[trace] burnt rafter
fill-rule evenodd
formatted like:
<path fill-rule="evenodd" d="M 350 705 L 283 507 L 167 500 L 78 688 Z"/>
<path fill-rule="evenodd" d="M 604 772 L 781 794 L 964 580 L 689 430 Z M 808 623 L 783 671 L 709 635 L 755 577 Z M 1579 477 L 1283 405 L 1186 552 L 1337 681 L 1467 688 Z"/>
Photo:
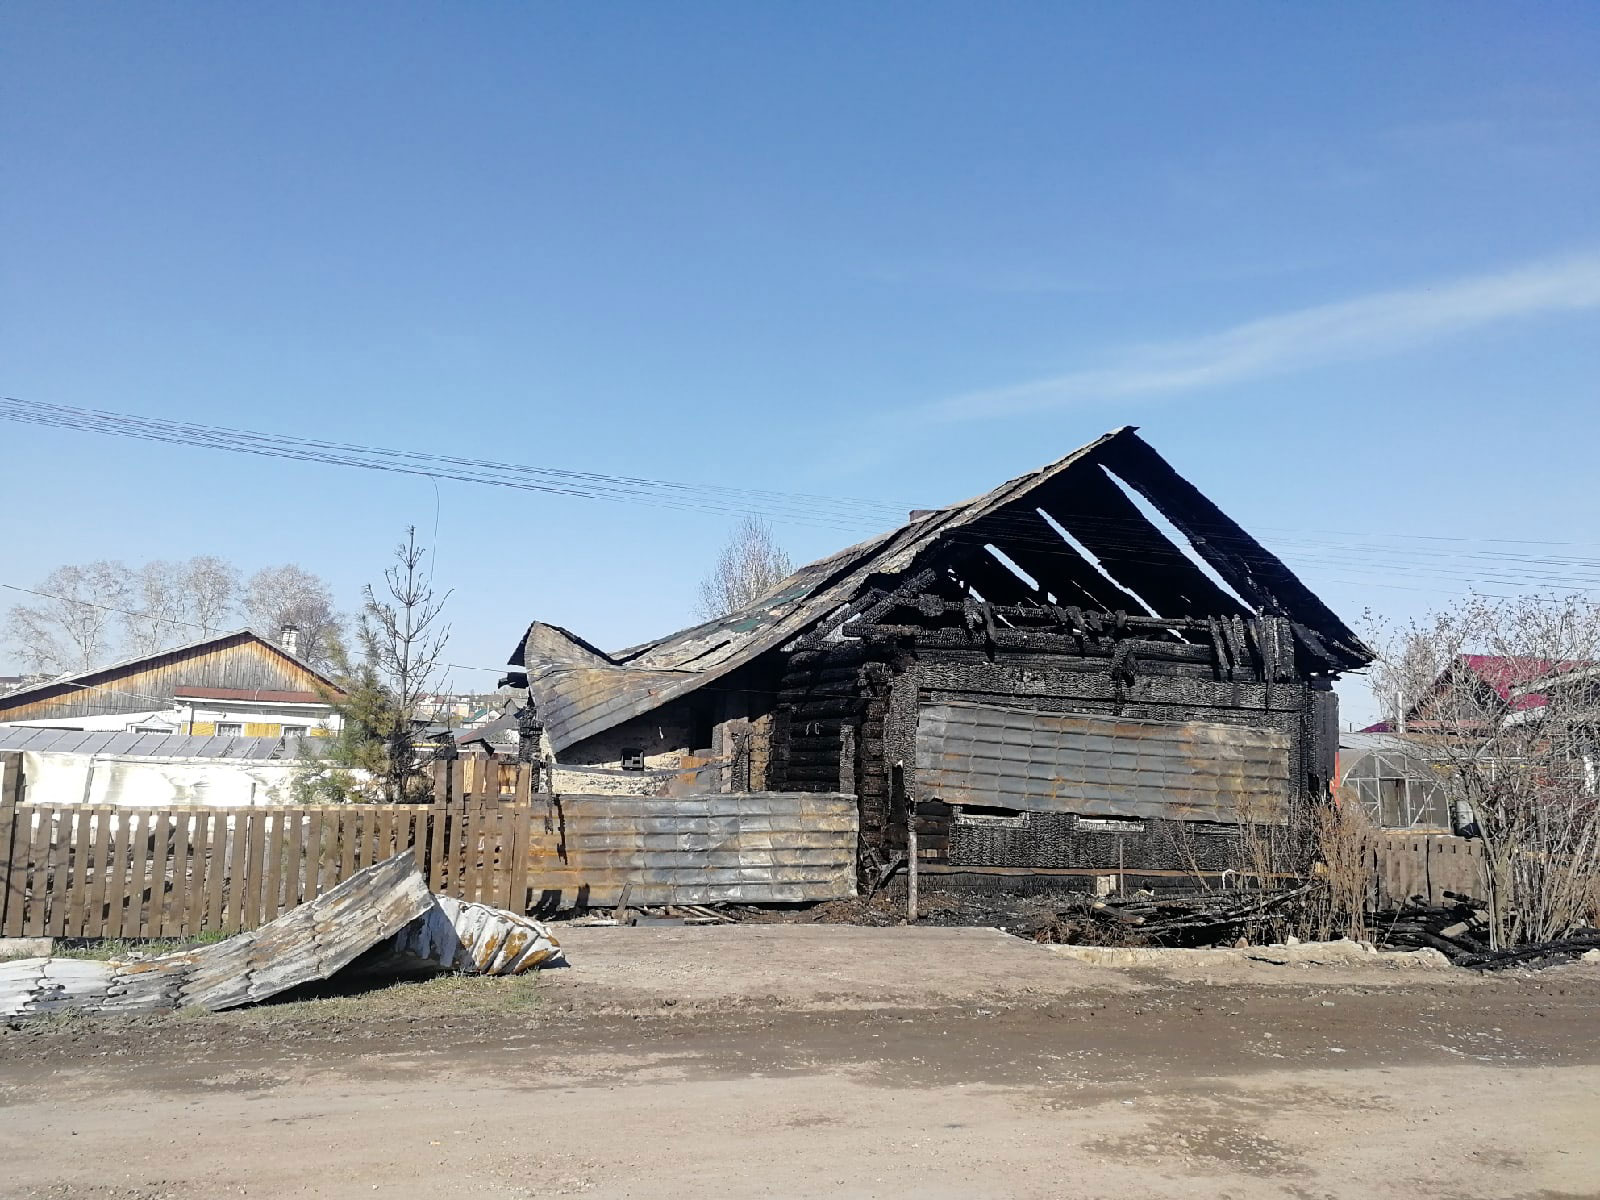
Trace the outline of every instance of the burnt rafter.
<path fill-rule="evenodd" d="M 1029 504 L 1011 505 L 978 521 L 955 536 L 958 542 L 992 544 L 1041 584 L 1044 591 L 1056 596 L 1058 603 L 1081 605 L 1109 612 L 1136 606 L 1128 594 L 1102 575 Z"/>
<path fill-rule="evenodd" d="M 950 556 L 951 569 L 983 597 L 995 603 L 1007 604 L 1016 603 L 1025 599 L 1041 603 L 1044 595 L 1012 571 L 992 555 L 983 545 L 973 545 L 960 548 Z"/>
<path fill-rule="evenodd" d="M 1197 552 L 1237 593 L 1261 612 L 1290 617 L 1298 639 L 1333 670 L 1351 670 L 1366 665 L 1373 657 L 1371 650 L 1278 559 L 1172 468 L 1161 456 L 1130 428 L 1095 446 L 1087 457 L 1103 465 L 1144 497 L 1189 540 Z"/>
<path fill-rule="evenodd" d="M 1037 499 L 1044 510 L 1098 558 L 1105 570 L 1163 616 L 1251 615 L 1246 608 L 1209 578 L 1145 517 L 1121 489 L 1102 471 L 1092 464 L 1057 477 L 1038 492 Z"/>

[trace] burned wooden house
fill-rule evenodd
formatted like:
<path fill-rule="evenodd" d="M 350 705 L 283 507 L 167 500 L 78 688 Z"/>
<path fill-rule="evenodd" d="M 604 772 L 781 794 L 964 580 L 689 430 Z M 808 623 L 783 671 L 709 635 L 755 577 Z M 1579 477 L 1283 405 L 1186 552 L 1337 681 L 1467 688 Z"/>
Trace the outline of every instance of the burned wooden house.
<path fill-rule="evenodd" d="M 1243 825 L 1281 822 L 1293 801 L 1327 795 L 1338 738 L 1334 678 L 1371 660 L 1369 650 L 1288 568 L 1183 479 L 1130 426 L 1108 434 L 1056 462 L 966 502 L 915 514 L 906 525 L 801 568 L 763 599 L 722 618 L 610 655 L 557 626 L 534 622 L 515 651 L 510 683 L 530 689 L 559 791 L 840 791 L 858 796 L 863 870 L 902 855 L 914 820 L 923 870 L 995 881 L 1122 871 L 1156 876 L 1222 869 L 1230 857 L 1219 849 Z"/>

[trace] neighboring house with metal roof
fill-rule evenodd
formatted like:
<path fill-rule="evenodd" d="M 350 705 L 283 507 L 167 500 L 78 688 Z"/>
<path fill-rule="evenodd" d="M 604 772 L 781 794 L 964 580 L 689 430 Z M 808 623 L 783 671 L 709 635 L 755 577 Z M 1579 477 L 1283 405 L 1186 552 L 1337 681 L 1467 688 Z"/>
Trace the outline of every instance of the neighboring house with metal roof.
<path fill-rule="evenodd" d="M 14 771 L 21 782 L 18 798 L 42 804 L 168 807 L 177 804 L 244 806 L 292 802 L 296 766 L 304 751 L 300 738 L 170 735 L 15 726 L 0 728 L 0 782 L 9 782 Z"/>
<path fill-rule="evenodd" d="M 1083 874 L 1116 868 L 1172 870 L 1172 834 L 1237 830 L 1240 822 L 1281 821 L 1289 800 L 1327 794 L 1338 736 L 1333 679 L 1372 660 L 1367 646 L 1278 560 L 1180 476 L 1128 426 L 968 502 L 914 515 L 907 524 L 799 569 L 765 597 L 727 616 L 611 654 L 567 630 L 535 620 L 515 650 L 509 684 L 528 688 L 543 723 L 557 789 L 593 791 L 602 770 L 610 787 L 644 793 L 680 786 L 726 790 L 843 791 L 859 796 L 863 855 L 885 863 L 905 848 L 908 819 L 915 820 L 928 868 L 997 877 L 1021 868 Z M 1189 849 L 1185 862 L 1220 865 L 1221 849 Z"/>
<path fill-rule="evenodd" d="M 1451 731 L 1541 709 L 1548 699 L 1540 681 L 1579 678 L 1574 673 L 1600 664 L 1581 662 L 1561 662 L 1543 657 L 1472 654 L 1462 653 L 1449 660 L 1427 689 L 1406 706 L 1399 730 L 1388 719 L 1362 728 L 1361 733 L 1394 733 L 1428 731 Z"/>
<path fill-rule="evenodd" d="M 248 630 L 238 630 L 102 667 L 45 680 L 0 696 L 0 725 L 26 725 L 110 732 L 271 737 L 314 735 L 338 727 L 332 699 L 342 695 L 334 682 L 279 645 Z"/>

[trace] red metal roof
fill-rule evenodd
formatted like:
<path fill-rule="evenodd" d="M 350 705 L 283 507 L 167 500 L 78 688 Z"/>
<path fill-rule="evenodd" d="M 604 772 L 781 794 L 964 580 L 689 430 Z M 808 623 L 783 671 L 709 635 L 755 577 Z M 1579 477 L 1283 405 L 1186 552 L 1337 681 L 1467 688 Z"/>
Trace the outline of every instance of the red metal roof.
<path fill-rule="evenodd" d="M 1499 656 L 1466 654 L 1458 656 L 1459 663 L 1475 674 L 1515 711 L 1545 706 L 1548 697 L 1541 693 L 1530 693 L 1513 696 L 1514 690 L 1555 671 L 1572 667 L 1576 663 L 1523 656 Z"/>

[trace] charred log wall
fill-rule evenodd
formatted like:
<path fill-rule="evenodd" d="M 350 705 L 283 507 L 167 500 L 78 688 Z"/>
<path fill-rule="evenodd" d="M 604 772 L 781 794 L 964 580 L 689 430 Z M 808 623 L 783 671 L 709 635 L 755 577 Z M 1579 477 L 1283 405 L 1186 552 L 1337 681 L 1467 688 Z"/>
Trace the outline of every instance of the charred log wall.
<path fill-rule="evenodd" d="M 885 862 L 904 849 L 909 797 L 914 798 L 923 859 L 957 865 L 1021 868 L 1116 869 L 1119 853 L 1125 869 L 1220 870 L 1237 859 L 1237 831 L 1180 821 L 1152 821 L 1118 832 L 1069 814 L 1025 813 L 1016 822 L 956 821 L 950 807 L 919 795 L 915 772 L 917 713 L 922 703 L 961 702 L 1060 713 L 1244 725 L 1281 731 L 1290 743 L 1288 790 L 1291 800 L 1327 794 L 1337 736 L 1336 710 L 1328 681 L 1299 673 L 1288 623 L 1264 617 L 1196 638 L 1163 640 L 1147 629 L 1109 627 L 1086 637 L 1082 630 L 894 625 L 857 630 L 858 639 L 792 654 L 780 694 L 773 741 L 773 786 L 787 790 L 837 788 L 859 794 L 863 850 Z"/>
<path fill-rule="evenodd" d="M 1239 827 L 1186 821 L 1102 821 L 1067 813 L 1028 812 L 1016 818 L 974 817 L 959 813 L 945 816 L 949 832 L 947 861 L 953 865 L 1029 867 L 1043 869 L 1091 869 L 1108 873 L 1183 870 L 1219 873 L 1238 863 L 1244 839 Z"/>

